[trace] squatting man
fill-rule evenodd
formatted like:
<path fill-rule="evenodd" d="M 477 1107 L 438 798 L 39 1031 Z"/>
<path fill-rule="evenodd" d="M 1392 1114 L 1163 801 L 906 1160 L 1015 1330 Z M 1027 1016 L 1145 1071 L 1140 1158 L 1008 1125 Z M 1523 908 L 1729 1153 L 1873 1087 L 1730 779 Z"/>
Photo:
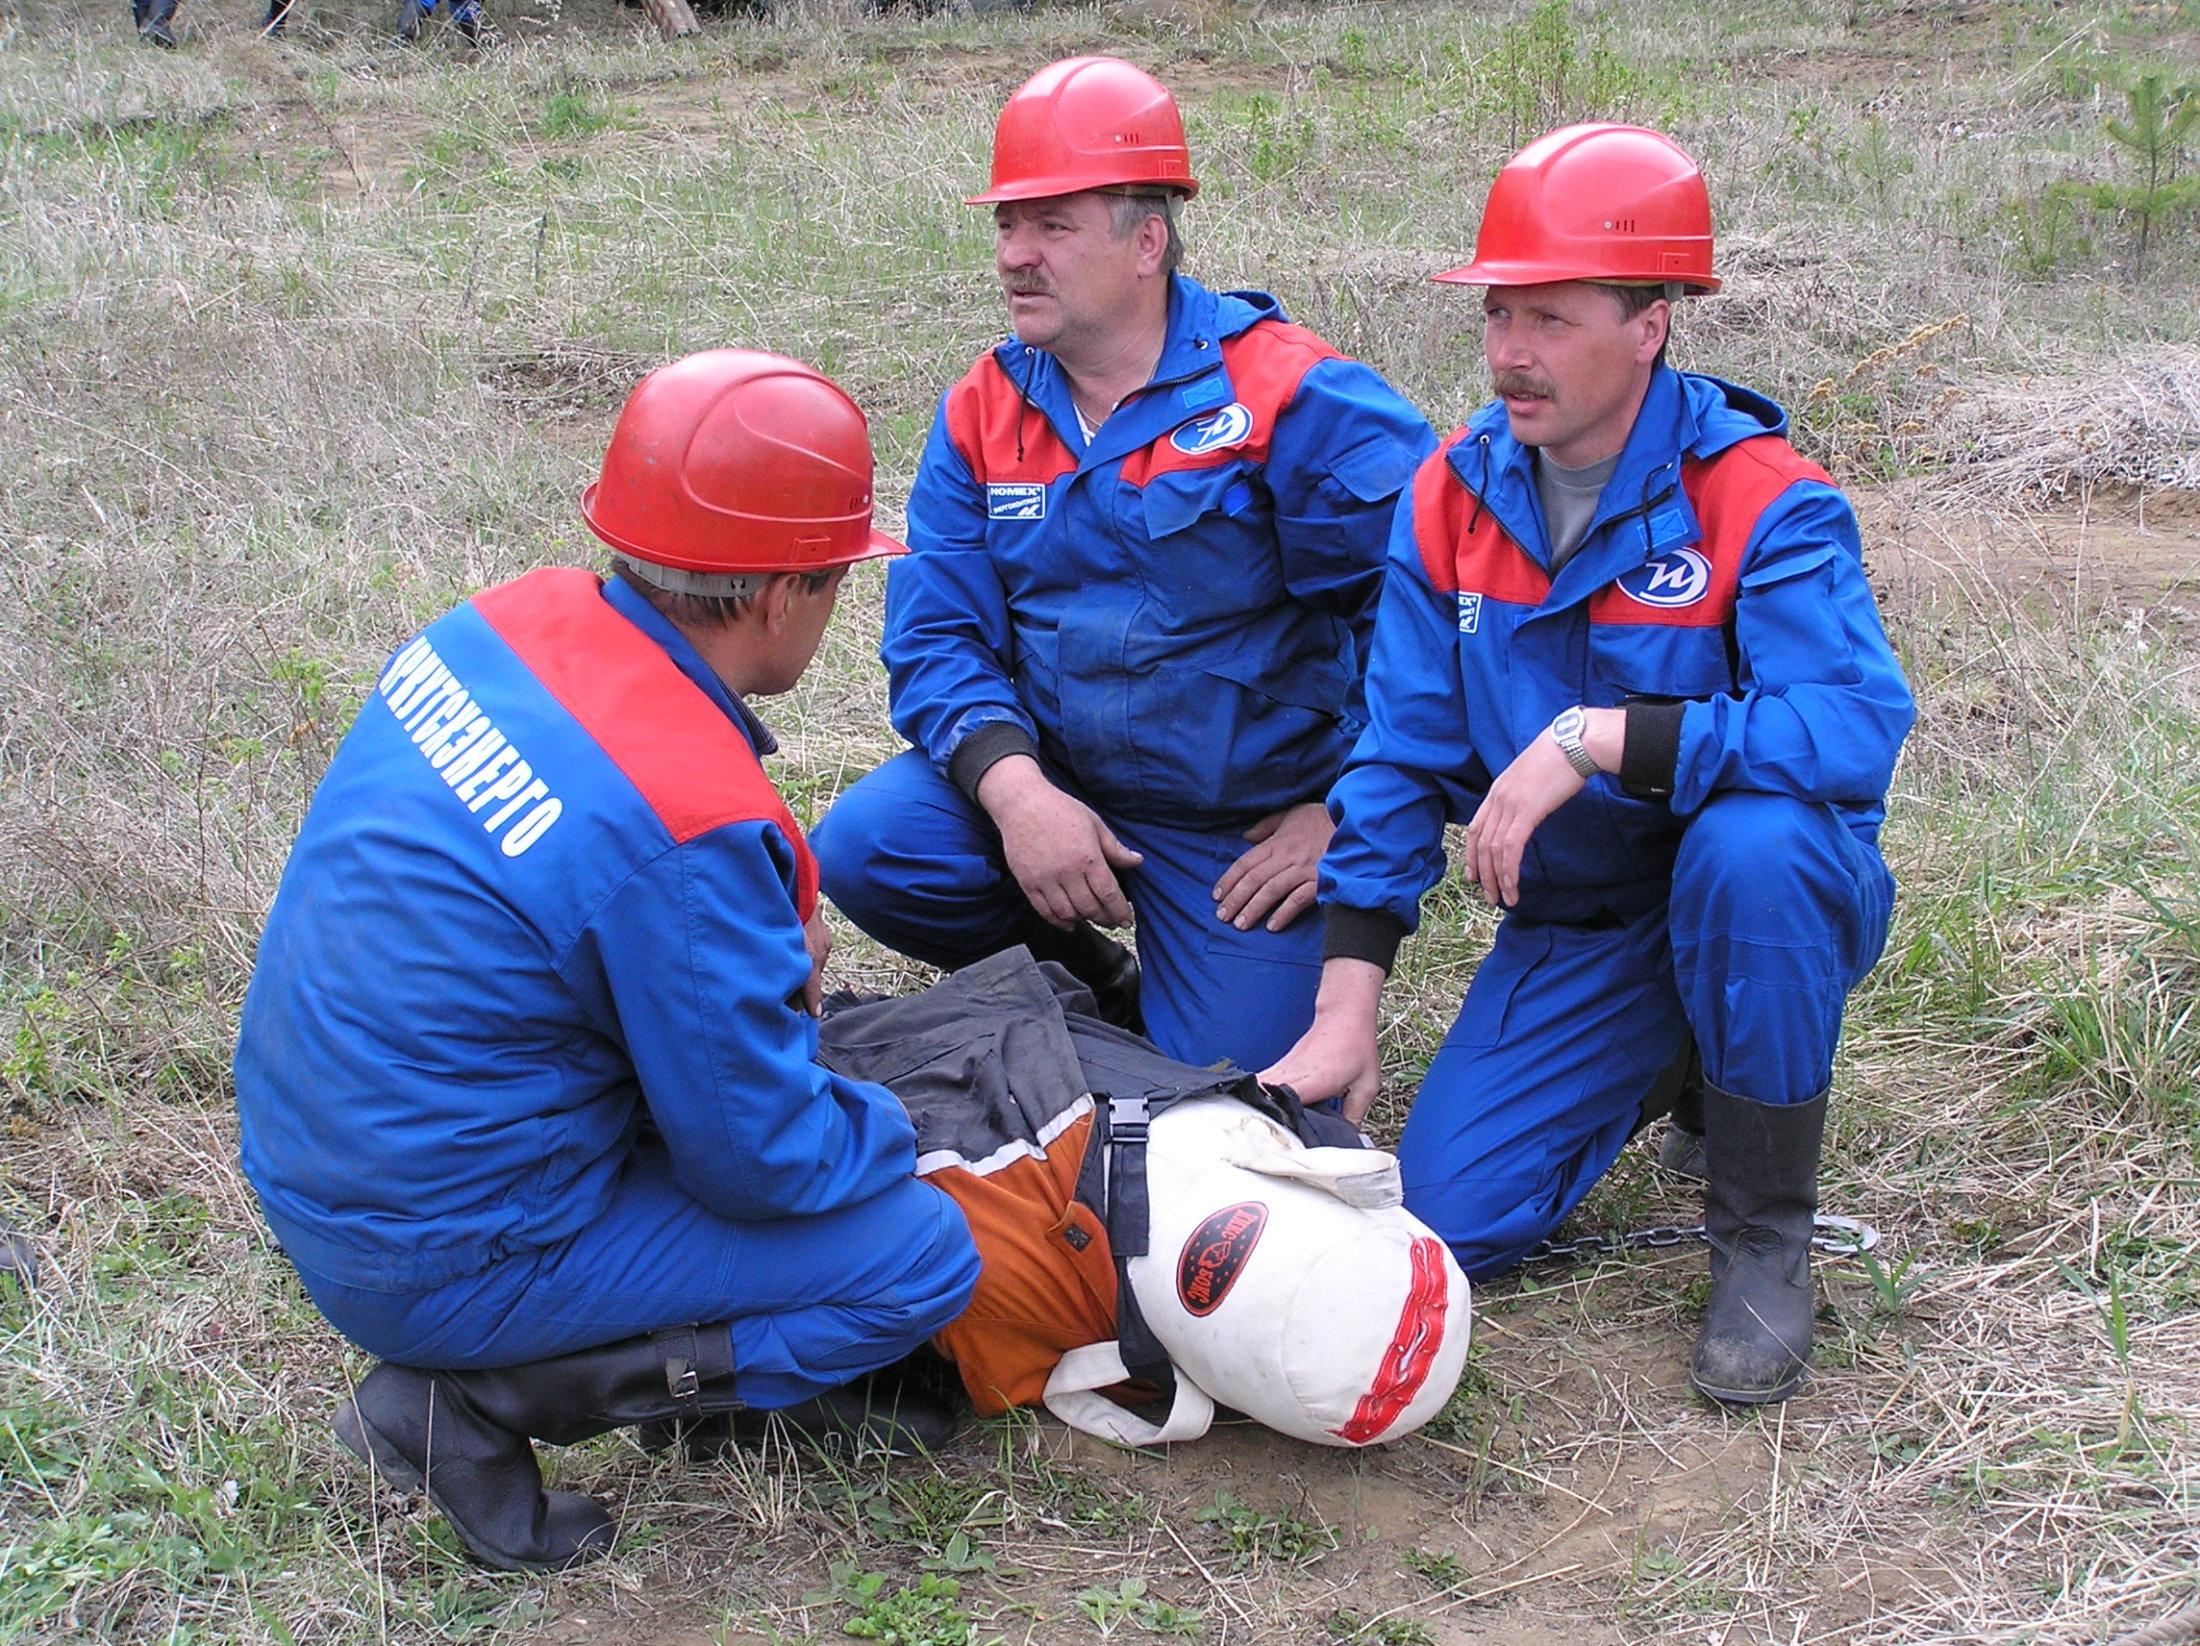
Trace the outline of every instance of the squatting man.
<path fill-rule="evenodd" d="M 1666 1072 L 1697 1056 L 1712 1288 L 1690 1375 L 1700 1392 L 1730 1402 L 1784 1400 L 1804 1378 L 1813 1334 L 1809 1250 L 1828 1086 L 1846 996 L 1877 958 L 1888 930 L 1893 883 L 1876 844 L 1892 769 L 1914 709 L 1864 577 L 1855 516 L 1825 474 L 1792 452 L 1781 410 L 1751 391 L 1664 364 L 1671 309 L 1681 293 L 1717 291 L 1708 193 L 1695 163 L 1667 138 L 1632 127 L 1587 124 L 1544 136 L 1502 168 L 1489 195 L 1472 263 L 1437 279 L 1484 287 L 1484 353 L 1498 396 L 1423 465 L 1396 517 L 1367 685 L 1368 725 L 1328 800 L 1337 829 L 1320 871 L 1326 958 L 1313 1026 L 1263 1077 L 1364 1115 L 1377 1089 L 1376 1005 L 1395 952 L 1445 865 L 1444 824 L 1466 823 L 1466 874 L 1505 916 L 1413 1104 L 1400 1145 L 1408 1207 L 1443 1235 L 1471 1277 L 1510 1268 L 1577 1203 L 1659 1101 Z"/>
<path fill-rule="evenodd" d="M 745 700 L 791 689 L 813 658 L 849 563 L 901 550 L 872 528 L 872 455 L 862 413 L 816 371 L 772 355 L 716 350 L 662 367 L 630 396 L 581 512 L 614 552 L 615 575 L 546 568 L 475 596 L 396 652 L 329 767 L 288 861 L 259 949 L 235 1058 L 244 1169 L 311 1299 L 346 1338 L 382 1360 L 337 1412 L 338 1437 L 386 1480 L 426 1492 L 478 1558 L 503 1569 L 554 1569 L 610 1548 L 611 1518 L 587 1496 L 543 1490 L 530 1440 L 567 1444 L 623 1425 L 686 1426 L 690 1445 L 756 1429 L 773 1410 L 800 1436 L 852 1435 L 898 1449 L 943 1441 L 952 1417 L 919 1392 L 863 1382 L 962 1313 L 979 1271 L 965 1219 L 946 1195 L 915 1177 L 914 1130 L 892 1093 L 820 1066 L 815 1013 L 827 944 L 810 850 L 758 763 L 775 745 Z"/>

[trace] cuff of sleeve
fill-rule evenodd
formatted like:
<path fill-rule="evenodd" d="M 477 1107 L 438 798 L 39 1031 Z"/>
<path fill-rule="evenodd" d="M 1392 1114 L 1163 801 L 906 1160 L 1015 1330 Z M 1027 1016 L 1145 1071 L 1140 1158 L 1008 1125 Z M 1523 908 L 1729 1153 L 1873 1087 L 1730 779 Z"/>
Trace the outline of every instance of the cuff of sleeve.
<path fill-rule="evenodd" d="M 1023 727 L 1011 721 L 993 721 L 981 726 L 964 737 L 950 756 L 947 772 L 949 778 L 975 805 L 979 783 L 986 771 L 1001 760 L 1019 754 L 1037 757 L 1036 742 Z"/>
<path fill-rule="evenodd" d="M 1323 959 L 1350 958 L 1371 962 L 1387 972 L 1392 971 L 1397 950 L 1407 933 L 1406 924 L 1387 911 L 1363 909 L 1339 904 L 1325 905 Z"/>
<path fill-rule="evenodd" d="M 1623 752 L 1619 780 L 1624 793 L 1639 798 L 1670 797 L 1674 788 L 1685 703 L 1656 703 L 1639 701 L 1626 703 Z"/>

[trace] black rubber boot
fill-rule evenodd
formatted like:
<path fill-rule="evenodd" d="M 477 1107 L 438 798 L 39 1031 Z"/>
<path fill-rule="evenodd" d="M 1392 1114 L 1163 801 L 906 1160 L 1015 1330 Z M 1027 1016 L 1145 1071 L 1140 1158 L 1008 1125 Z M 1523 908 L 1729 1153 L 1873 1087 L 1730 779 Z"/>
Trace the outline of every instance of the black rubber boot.
<path fill-rule="evenodd" d="M 573 1493 L 545 1492 L 528 1438 L 492 1420 L 469 1398 L 468 1379 L 477 1374 L 432 1373 L 384 1363 L 367 1376 L 335 1413 L 333 1426 L 339 1442 L 401 1490 L 423 1490 L 475 1556 L 491 1567 L 509 1571 L 555 1571 L 608 1553 L 616 1537 L 610 1516 L 593 1500 Z"/>
<path fill-rule="evenodd" d="M 636 1438 L 645 1452 L 655 1453 L 680 1444 L 690 1463 L 717 1461 L 735 1443 L 761 1443 L 777 1431 L 794 1444 L 814 1451 L 853 1450 L 909 1455 L 938 1451 L 952 1439 L 958 1426 L 953 1411 L 944 1401 L 901 1382 L 894 1367 L 888 1369 L 789 1407 L 766 1410 L 749 1409 L 694 1421 L 666 1419 L 640 1425 Z"/>
<path fill-rule="evenodd" d="M 279 36 L 285 32 L 294 0 L 269 0 L 261 33 L 265 37 Z"/>
<path fill-rule="evenodd" d="M 176 46 L 176 40 L 171 27 L 179 0 L 149 0 L 139 23 L 139 36 L 143 43 L 166 49 Z"/>
<path fill-rule="evenodd" d="M 1704 1088 L 1699 1064 L 1692 1077 L 1675 1096 L 1660 1143 L 1656 1164 L 1662 1169 L 1679 1177 L 1699 1182 L 1706 1179 L 1704 1131 Z"/>
<path fill-rule="evenodd" d="M 11 1227 L 0 1225 L 0 1279 L 13 1279 L 26 1294 L 34 1287 L 38 1275 L 39 1259 L 37 1247 L 27 1238 Z"/>
<path fill-rule="evenodd" d="M 423 23 L 431 8 L 423 5 L 417 0 L 401 0 L 400 14 L 394 37 L 398 43 L 409 45 L 418 41 Z"/>
<path fill-rule="evenodd" d="M 471 1550 L 486 1563 L 504 1570 L 554 1570 L 608 1553 L 614 1538 L 610 1517 L 587 1497 L 543 1491 L 529 1439 L 569 1445 L 620 1427 L 670 1419 L 700 1420 L 738 1407 L 728 1327 L 722 1323 L 666 1330 L 525 1365 L 488 1370 L 427 1372 L 383 1364 L 335 1414 L 337 1438 L 403 1488 L 424 1490 Z"/>
<path fill-rule="evenodd" d="M 1710 1247 L 1711 1292 L 1703 1328 L 1692 1359 L 1691 1381 L 1700 1393 L 1725 1403 L 1760 1404 L 1786 1400 L 1807 1376 L 1813 1331 L 1814 1299 L 1810 1262 L 1827 1095 L 1796 1105 L 1764 1105 L 1706 1083 L 1704 1089 L 1705 1225 Z"/>
<path fill-rule="evenodd" d="M 1036 961 L 1059 964 L 1094 994 L 1098 1016 L 1107 1023 L 1137 1034 L 1145 1033 L 1140 1003 L 1140 973 L 1135 954 L 1085 921 L 1066 932 L 1033 914 L 1013 938 L 1028 948 Z"/>

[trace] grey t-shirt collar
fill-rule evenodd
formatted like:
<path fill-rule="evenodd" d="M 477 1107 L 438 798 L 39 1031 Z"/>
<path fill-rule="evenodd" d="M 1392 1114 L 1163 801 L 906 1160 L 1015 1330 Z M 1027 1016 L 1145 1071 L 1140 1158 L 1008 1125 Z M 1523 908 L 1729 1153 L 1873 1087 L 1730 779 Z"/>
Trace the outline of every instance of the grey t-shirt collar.
<path fill-rule="evenodd" d="M 1551 572 L 1554 578 L 1582 544 L 1594 516 L 1602 490 L 1615 472 L 1623 452 L 1616 452 L 1602 461 L 1576 469 L 1557 464 L 1540 448 L 1535 453 L 1535 478 L 1551 548 Z"/>

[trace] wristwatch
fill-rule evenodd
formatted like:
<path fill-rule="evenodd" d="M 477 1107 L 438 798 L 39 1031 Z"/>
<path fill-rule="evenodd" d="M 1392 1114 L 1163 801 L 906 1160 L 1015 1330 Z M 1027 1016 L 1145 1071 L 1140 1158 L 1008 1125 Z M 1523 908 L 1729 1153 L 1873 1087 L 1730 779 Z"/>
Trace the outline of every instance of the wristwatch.
<path fill-rule="evenodd" d="M 1581 737 L 1586 725 L 1585 709 L 1577 705 L 1566 709 L 1558 715 L 1549 728 L 1554 740 L 1578 775 L 1586 779 L 1599 775 L 1602 769 L 1586 750 Z"/>

